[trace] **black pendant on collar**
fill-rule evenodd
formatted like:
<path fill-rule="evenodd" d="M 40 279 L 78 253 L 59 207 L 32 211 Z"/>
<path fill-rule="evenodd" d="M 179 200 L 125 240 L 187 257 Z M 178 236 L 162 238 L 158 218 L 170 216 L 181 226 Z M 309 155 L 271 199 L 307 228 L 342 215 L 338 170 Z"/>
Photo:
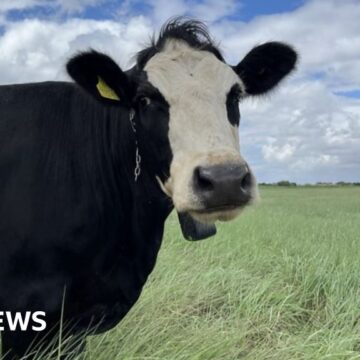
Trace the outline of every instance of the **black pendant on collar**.
<path fill-rule="evenodd" d="M 187 213 L 178 213 L 178 217 L 183 235 L 186 240 L 193 241 L 202 240 L 215 235 L 216 233 L 216 228 L 214 224 L 207 224 L 199 222 L 194 219 Z"/>

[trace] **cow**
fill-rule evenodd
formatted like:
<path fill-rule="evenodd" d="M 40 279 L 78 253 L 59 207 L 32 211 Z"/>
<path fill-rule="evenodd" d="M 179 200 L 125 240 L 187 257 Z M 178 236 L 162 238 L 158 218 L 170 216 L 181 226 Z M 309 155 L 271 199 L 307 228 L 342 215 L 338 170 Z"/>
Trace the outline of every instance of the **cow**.
<path fill-rule="evenodd" d="M 235 66 L 228 65 L 201 21 L 177 18 L 167 22 L 152 43 L 137 54 L 135 66 L 124 72 L 111 57 L 93 50 L 78 53 L 67 62 L 66 69 L 74 82 L 48 82 L 0 86 L 0 310 L 12 313 L 43 311 L 46 315 L 47 331 L 40 333 L 30 329 L 2 332 L 2 350 L 6 360 L 18 359 L 48 346 L 59 323 L 68 325 L 67 339 L 85 335 L 90 328 L 100 333 L 112 328 L 123 318 L 138 299 L 143 286 L 154 267 L 162 240 L 165 220 L 173 209 L 177 211 L 184 237 L 190 240 L 202 239 L 215 234 L 215 222 L 232 220 L 257 197 L 256 180 L 248 164 L 240 154 L 239 137 L 239 101 L 247 97 L 261 95 L 272 89 L 296 67 L 297 53 L 291 46 L 278 42 L 269 42 L 256 46 Z M 83 346 L 74 346 L 73 355 Z"/>

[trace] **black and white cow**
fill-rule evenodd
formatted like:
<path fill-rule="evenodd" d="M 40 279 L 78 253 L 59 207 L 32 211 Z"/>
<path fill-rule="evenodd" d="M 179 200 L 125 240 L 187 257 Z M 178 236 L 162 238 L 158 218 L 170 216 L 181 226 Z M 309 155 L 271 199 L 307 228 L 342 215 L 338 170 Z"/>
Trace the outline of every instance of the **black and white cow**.
<path fill-rule="evenodd" d="M 68 325 L 71 334 L 80 333 L 94 326 L 100 332 L 114 327 L 126 314 L 138 298 L 149 274 L 153 269 L 162 239 L 165 220 L 174 207 L 178 213 L 185 237 L 195 239 L 203 238 L 213 234 L 215 220 L 233 220 L 256 195 L 256 182 L 248 165 L 241 155 L 239 147 L 239 101 L 247 96 L 263 94 L 274 87 L 294 68 L 297 56 L 290 46 L 274 41 L 253 48 L 237 66 L 227 65 L 201 22 L 176 19 L 165 25 L 156 41 L 138 54 L 136 65 L 128 71 L 122 71 L 110 57 L 94 51 L 82 53 L 69 60 L 67 70 L 76 83 L 53 82 L 0 86 L 0 312 L 46 311 L 47 329 L 55 328 L 60 319 Z M 2 347 L 7 359 L 17 359 L 41 344 L 45 346 L 50 337 L 31 330 L 10 332 L 2 331 Z"/>

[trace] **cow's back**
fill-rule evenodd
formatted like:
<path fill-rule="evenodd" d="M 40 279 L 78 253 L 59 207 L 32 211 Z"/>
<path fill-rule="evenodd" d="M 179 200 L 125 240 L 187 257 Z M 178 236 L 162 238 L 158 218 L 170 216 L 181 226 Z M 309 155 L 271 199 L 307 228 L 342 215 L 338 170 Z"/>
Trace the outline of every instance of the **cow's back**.
<path fill-rule="evenodd" d="M 49 82 L 45 83 L 7 86 L 0 87 L 0 287 L 0 308 L 34 310 L 40 308 L 51 311 L 59 306 L 59 300 L 65 284 L 70 284 L 75 273 L 80 276 L 79 269 L 83 268 L 90 272 L 88 258 L 95 252 L 98 221 L 97 206 L 93 203 L 97 200 L 92 195 L 92 179 L 88 176 L 91 171 L 96 183 L 96 167 L 89 158 L 92 154 L 92 135 L 94 131 L 94 118 L 104 116 L 102 108 L 73 84 Z"/>

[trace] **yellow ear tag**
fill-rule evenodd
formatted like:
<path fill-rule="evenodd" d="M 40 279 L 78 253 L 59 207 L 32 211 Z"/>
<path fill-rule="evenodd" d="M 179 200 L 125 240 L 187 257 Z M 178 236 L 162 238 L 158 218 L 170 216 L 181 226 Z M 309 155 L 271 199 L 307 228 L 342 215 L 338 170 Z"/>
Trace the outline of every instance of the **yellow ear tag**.
<path fill-rule="evenodd" d="M 109 87 L 102 78 L 98 76 L 98 82 L 96 86 L 101 96 L 105 98 L 113 100 L 120 101 L 120 99 L 116 93 L 115 94 L 114 90 Z"/>

